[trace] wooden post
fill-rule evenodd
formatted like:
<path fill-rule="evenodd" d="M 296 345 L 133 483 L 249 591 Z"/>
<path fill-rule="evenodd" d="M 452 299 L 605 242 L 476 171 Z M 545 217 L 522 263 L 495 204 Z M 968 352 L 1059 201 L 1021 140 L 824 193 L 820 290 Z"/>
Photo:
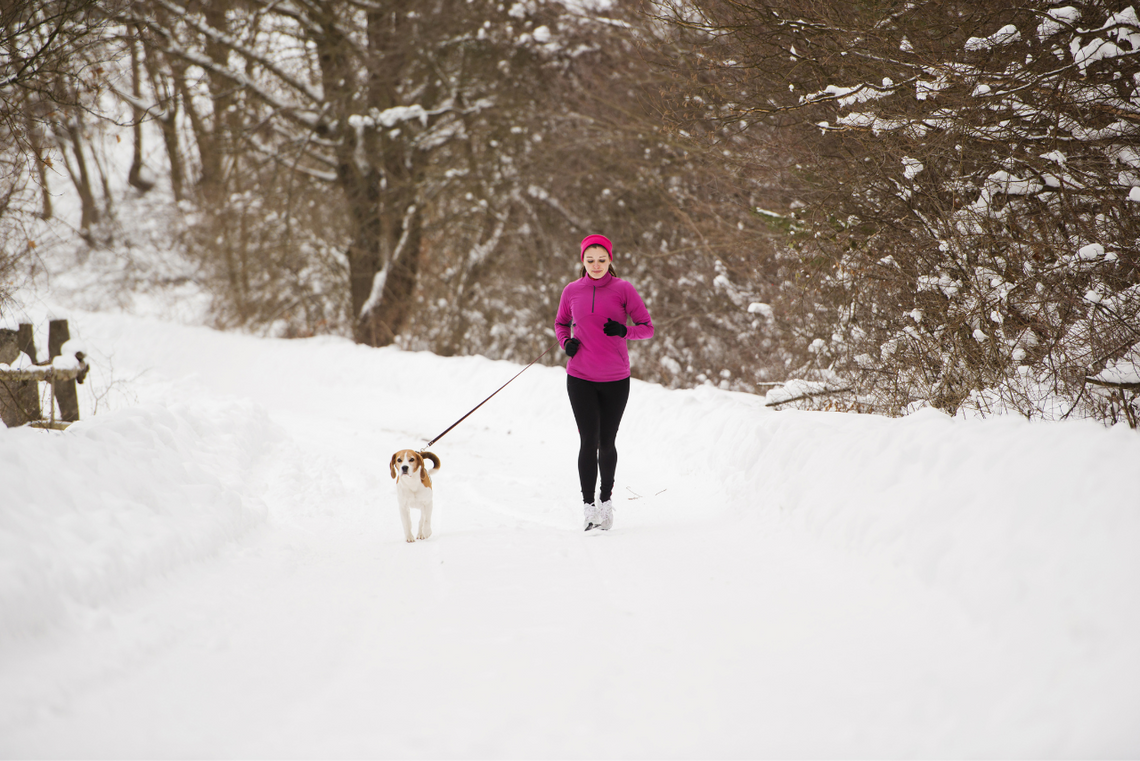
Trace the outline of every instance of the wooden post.
<path fill-rule="evenodd" d="M 17 382 L 0 381 L 0 418 L 6 426 L 13 427 L 28 422 L 21 419 L 20 408 L 17 402 Z M 10 364 L 15 362 L 19 355 L 18 340 L 18 333 L 10 329 L 0 329 L 0 364 Z"/>
<path fill-rule="evenodd" d="M 73 422 L 79 420 L 79 413 L 78 400 L 75 379 L 60 381 L 53 381 L 53 393 L 59 408 L 61 421 Z M 52 320 L 49 324 L 49 360 L 61 355 L 61 348 L 70 338 L 67 320 Z"/>
<path fill-rule="evenodd" d="M 17 341 L 18 349 L 28 355 L 34 365 L 38 363 L 34 339 L 34 335 L 33 326 L 28 323 L 21 323 L 18 330 Z"/>
<path fill-rule="evenodd" d="M 37 381 L 23 381 L 17 389 L 17 396 L 18 402 L 24 411 L 28 421 L 41 419 L 42 415 L 40 402 L 39 385 Z M 35 347 L 33 325 L 23 322 L 19 325 L 18 336 L 18 349 L 27 355 L 34 365 L 38 360 Z"/>
<path fill-rule="evenodd" d="M 41 413 L 38 381 L 34 380 L 8 380 L 0 381 L 0 417 L 6 426 L 13 427 L 40 419 Z M 21 324 L 18 331 L 7 329 L 0 329 L 0 363 L 11 364 L 17 361 L 21 352 L 27 353 L 34 364 L 36 358 L 34 344 L 34 336 L 31 324 Z"/>
<path fill-rule="evenodd" d="M 19 336 L 17 332 L 10 329 L 0 328 L 0 364 L 10 364 L 16 361 L 19 355 Z"/>

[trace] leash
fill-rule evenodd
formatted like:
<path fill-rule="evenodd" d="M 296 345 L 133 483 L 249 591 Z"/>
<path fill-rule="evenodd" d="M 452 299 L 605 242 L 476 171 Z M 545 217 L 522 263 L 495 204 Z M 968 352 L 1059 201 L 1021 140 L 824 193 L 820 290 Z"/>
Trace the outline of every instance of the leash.
<path fill-rule="evenodd" d="M 499 388 L 466 414 L 441 433 L 426 443 L 424 447 L 425 450 L 436 442 L 461 423 L 483 405 L 524 372 L 536 363 L 543 357 L 560 344 L 556 341 L 552 345 L 535 358 Z"/>

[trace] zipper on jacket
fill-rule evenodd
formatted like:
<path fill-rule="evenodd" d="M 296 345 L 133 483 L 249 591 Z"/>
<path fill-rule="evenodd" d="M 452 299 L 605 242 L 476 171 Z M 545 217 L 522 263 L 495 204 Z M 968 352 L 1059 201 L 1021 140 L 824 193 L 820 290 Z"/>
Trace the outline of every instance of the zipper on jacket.
<path fill-rule="evenodd" d="M 594 313 L 595 309 L 596 293 L 597 287 L 596 285 L 592 287 L 591 313 Z"/>

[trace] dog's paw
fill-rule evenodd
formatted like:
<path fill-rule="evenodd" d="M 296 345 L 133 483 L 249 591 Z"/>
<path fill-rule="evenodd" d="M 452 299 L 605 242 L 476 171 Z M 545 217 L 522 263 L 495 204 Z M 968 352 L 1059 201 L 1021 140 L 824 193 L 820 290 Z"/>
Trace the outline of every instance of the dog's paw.
<path fill-rule="evenodd" d="M 430 531 L 426 533 L 422 532 L 417 535 L 417 539 L 422 540 L 420 541 L 425 540 L 431 536 L 431 535 Z"/>
<path fill-rule="evenodd" d="M 413 539 L 415 538 L 410 537 L 406 538 L 406 540 L 407 543 L 413 543 L 417 540 Z"/>

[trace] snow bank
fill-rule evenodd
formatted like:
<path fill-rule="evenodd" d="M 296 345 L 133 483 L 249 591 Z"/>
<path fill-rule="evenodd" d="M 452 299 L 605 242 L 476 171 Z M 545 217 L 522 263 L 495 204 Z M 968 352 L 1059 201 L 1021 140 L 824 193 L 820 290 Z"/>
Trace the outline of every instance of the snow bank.
<path fill-rule="evenodd" d="M 1140 496 L 1135 467 L 1140 461 L 1140 436 L 1123 425 L 1109 430 L 1087 420 L 1045 424 L 1014 417 L 983 420 L 952 419 L 934 409 L 924 409 L 901 420 L 839 413 L 768 410 L 760 398 L 709 389 L 667 392 L 644 384 L 633 392 L 622 434 L 626 447 L 649 445 L 662 466 L 709 482 L 708 504 L 693 508 L 726 510 L 740 518 L 777 514 L 842 550 L 902 567 L 956 601 L 976 619 L 1032 642 L 1049 638 L 1051 646 L 1131 648 L 1140 632 L 1140 611 L 1126 599 L 1140 582 Z"/>
<path fill-rule="evenodd" d="M 73 604 L 93 606 L 182 563 L 206 556 L 265 519 L 265 507 L 255 495 L 258 465 L 282 434 L 262 410 L 248 403 L 231 403 L 136 407 L 78 422 L 63 432 L 0 428 L 0 637 L 31 634 L 65 617 Z"/>

